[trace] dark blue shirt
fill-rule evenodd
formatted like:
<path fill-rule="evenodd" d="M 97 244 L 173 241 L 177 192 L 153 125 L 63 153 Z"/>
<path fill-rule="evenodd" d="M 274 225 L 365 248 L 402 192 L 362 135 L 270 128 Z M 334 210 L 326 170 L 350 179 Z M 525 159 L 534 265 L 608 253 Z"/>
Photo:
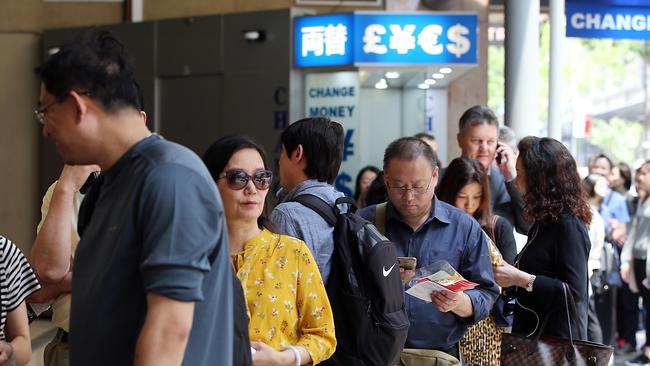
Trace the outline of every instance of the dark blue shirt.
<path fill-rule="evenodd" d="M 462 318 L 451 312 L 443 313 L 430 303 L 425 302 L 412 296 L 405 294 L 405 306 L 411 323 L 405 347 L 410 348 L 433 349 L 443 350 L 448 349 L 458 343 L 469 326 L 487 317 L 499 292 L 494 278 L 489 254 L 482 230 L 476 220 L 458 209 L 434 198 L 432 211 L 426 221 L 415 231 L 407 224 L 401 220 L 399 214 L 390 201 L 387 206 L 386 236 L 395 243 L 398 256 L 416 256 L 418 268 L 431 264 L 436 261 L 443 259 L 450 263 L 464 278 L 479 284 L 477 288 L 464 292 L 471 298 L 474 314 L 471 318 Z M 359 211 L 360 215 L 374 223 L 377 206 L 373 205 Z"/>
<path fill-rule="evenodd" d="M 90 221 L 84 230 L 74 259 L 70 340 L 70 361 L 76 365 L 133 365 L 136 342 L 147 315 L 146 294 L 153 293 L 178 301 L 195 303 L 193 322 L 182 365 L 232 365 L 233 329 L 232 267 L 229 262 L 229 247 L 223 207 L 214 182 L 202 161 L 188 149 L 154 135 L 140 141 L 127 152 L 106 172 Z"/>

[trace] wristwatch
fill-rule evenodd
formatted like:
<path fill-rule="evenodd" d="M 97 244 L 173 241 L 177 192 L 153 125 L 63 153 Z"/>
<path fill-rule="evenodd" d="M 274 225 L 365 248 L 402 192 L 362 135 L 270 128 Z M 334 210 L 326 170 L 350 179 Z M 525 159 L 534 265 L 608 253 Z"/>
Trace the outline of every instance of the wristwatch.
<path fill-rule="evenodd" d="M 533 290 L 533 286 L 536 276 L 534 275 L 530 275 L 529 279 L 525 288 L 526 291 L 528 292 L 532 292 Z"/>

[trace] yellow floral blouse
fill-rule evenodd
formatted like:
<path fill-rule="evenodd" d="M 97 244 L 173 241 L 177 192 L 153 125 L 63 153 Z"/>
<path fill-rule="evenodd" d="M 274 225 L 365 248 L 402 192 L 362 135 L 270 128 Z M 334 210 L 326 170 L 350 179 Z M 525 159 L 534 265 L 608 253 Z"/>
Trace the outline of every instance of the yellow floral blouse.
<path fill-rule="evenodd" d="M 244 289 L 250 319 L 249 330 L 251 341 L 262 341 L 279 351 L 289 345 L 304 347 L 310 354 L 314 364 L 324 361 L 334 353 L 336 344 L 332 311 L 319 270 L 310 251 L 304 242 L 293 237 L 271 233 L 266 229 L 261 234 L 247 242 L 244 247 L 244 251 L 233 255 L 233 264 Z"/>

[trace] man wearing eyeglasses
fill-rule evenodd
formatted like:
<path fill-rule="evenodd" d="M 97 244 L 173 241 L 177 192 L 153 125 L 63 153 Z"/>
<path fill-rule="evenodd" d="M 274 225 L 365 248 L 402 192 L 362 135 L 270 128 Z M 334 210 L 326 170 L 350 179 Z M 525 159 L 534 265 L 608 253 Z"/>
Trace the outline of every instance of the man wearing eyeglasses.
<path fill-rule="evenodd" d="M 70 365 L 232 365 L 233 333 L 233 280 L 222 204 L 211 176 L 199 158 L 189 150 L 151 133 L 146 126 L 146 115 L 139 108 L 137 87 L 131 66 L 120 42 L 107 31 L 93 31 L 64 46 L 35 70 L 41 80 L 40 107 L 36 112 L 45 136 L 53 140 L 65 163 L 69 165 L 97 164 L 102 170 L 102 184 L 93 186 L 93 194 L 97 194 L 90 220 L 85 225 L 76 251 L 72 274 L 72 300 L 70 322 Z M 70 258 L 70 244 L 59 247 L 61 258 Z"/>
<path fill-rule="evenodd" d="M 405 137 L 392 142 L 386 149 L 384 157 L 384 177 L 388 192 L 389 200 L 386 206 L 385 221 L 385 234 L 395 245 L 398 256 L 415 257 L 418 268 L 425 267 L 439 260 L 445 260 L 466 279 L 479 284 L 476 288 L 462 292 L 432 292 L 430 303 L 405 294 L 405 304 L 411 325 L 404 349 L 415 349 L 428 364 L 437 364 L 430 360 L 438 360 L 439 364 L 448 365 L 459 364 L 460 357 L 458 343 L 469 326 L 478 322 L 486 317 L 499 293 L 491 271 L 483 270 L 491 267 L 490 258 L 482 231 L 477 222 L 458 209 L 436 199 L 434 192 L 438 179 L 437 161 L 431 148 L 419 138 Z M 376 224 L 377 206 L 372 205 L 359 211 L 361 216 Z M 405 285 L 415 276 L 415 270 L 400 269 L 402 281 Z"/>

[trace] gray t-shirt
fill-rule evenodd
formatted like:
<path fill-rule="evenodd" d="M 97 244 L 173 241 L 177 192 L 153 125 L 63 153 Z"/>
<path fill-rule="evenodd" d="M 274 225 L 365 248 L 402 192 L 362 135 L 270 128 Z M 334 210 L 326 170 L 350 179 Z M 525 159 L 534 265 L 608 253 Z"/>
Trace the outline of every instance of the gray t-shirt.
<path fill-rule="evenodd" d="M 70 359 L 72 365 L 133 365 L 136 342 L 147 313 L 146 293 L 155 293 L 175 300 L 195 303 L 194 318 L 182 365 L 230 365 L 232 361 L 233 337 L 232 270 L 228 260 L 229 247 L 222 204 L 211 176 L 199 158 L 188 149 L 154 135 L 140 141 L 121 157 L 117 163 L 106 172 L 90 221 L 84 230 L 74 259 L 70 340 L 71 350 Z"/>

